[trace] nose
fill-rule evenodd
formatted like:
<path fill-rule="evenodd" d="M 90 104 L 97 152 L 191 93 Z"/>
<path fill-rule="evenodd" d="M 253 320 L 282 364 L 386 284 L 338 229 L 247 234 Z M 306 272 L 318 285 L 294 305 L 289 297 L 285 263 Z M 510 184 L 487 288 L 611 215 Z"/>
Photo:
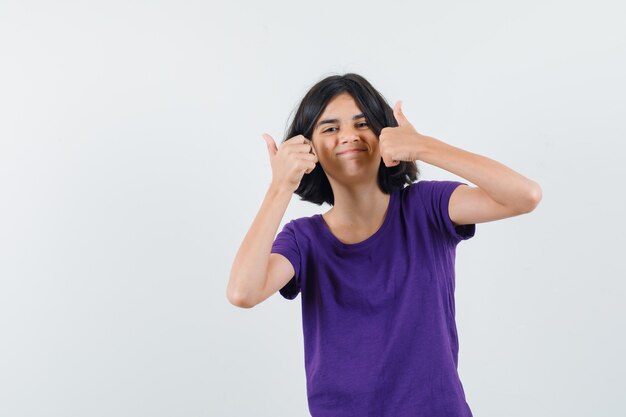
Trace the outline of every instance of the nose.
<path fill-rule="evenodd" d="M 353 141 L 359 139 L 358 133 L 357 132 L 355 128 L 351 126 L 347 126 L 349 127 L 342 128 L 341 133 L 339 137 L 340 141 L 343 143 L 350 141 Z"/>

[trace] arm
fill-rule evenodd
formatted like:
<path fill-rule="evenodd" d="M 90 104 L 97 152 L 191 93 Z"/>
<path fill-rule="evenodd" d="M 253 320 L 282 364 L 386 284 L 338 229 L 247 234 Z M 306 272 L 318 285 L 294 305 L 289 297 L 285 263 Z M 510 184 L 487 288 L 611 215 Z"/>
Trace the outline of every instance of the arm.
<path fill-rule="evenodd" d="M 282 143 L 279 149 L 271 135 L 264 134 L 272 169 L 272 181 L 259 210 L 234 259 L 226 292 L 228 300 L 234 305 L 245 308 L 250 308 L 262 301 L 286 284 L 294 275 L 294 269 L 289 260 L 280 254 L 271 254 L 272 245 L 280 223 L 290 202 L 292 195 L 298 187 L 304 174 L 310 173 L 315 167 L 318 160 L 316 155 L 311 153 L 313 148 L 310 140 L 300 134 Z"/>
<path fill-rule="evenodd" d="M 452 146 L 432 137 L 422 136 L 421 140 L 414 142 L 420 146 L 417 152 L 420 160 L 455 174 L 477 185 L 477 187 L 470 187 L 465 185 L 457 187 L 450 197 L 449 209 L 450 217 L 455 225 L 478 223 L 496 220 L 530 212 L 537 206 L 542 197 L 542 191 L 538 183 L 525 177 L 495 160 Z"/>
<path fill-rule="evenodd" d="M 227 298 L 234 305 L 246 308 L 254 306 L 266 287 L 268 267 L 272 243 L 282 219 L 291 199 L 292 192 L 286 189 L 270 186 L 265 196 L 262 204 L 234 259 L 227 288 Z"/>
<path fill-rule="evenodd" d="M 459 186 L 451 194 L 449 204 L 449 215 L 455 225 L 471 224 L 496 220 L 530 212 L 537 206 L 542 197 L 542 191 L 538 183 L 523 176 L 495 160 L 449 145 L 435 138 L 418 133 L 403 113 L 400 100 L 394 107 L 394 115 L 398 123 L 398 127 L 386 127 L 381 130 L 379 147 L 385 166 L 394 166 L 405 160 L 411 161 L 420 160 L 455 174 L 477 185 L 477 187 Z"/>

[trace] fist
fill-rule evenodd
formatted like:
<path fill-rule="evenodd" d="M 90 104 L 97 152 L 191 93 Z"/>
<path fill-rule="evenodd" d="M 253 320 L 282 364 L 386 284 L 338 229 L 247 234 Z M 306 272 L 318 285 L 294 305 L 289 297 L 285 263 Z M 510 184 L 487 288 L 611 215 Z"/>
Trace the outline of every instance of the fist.
<path fill-rule="evenodd" d="M 302 135 L 298 135 L 285 141 L 278 148 L 272 137 L 268 134 L 263 134 L 262 136 L 267 145 L 270 162 L 272 169 L 272 184 L 282 189 L 286 188 L 293 192 L 297 189 L 302 179 L 303 175 L 311 173 L 315 168 L 318 160 L 313 148 L 312 141 Z"/>

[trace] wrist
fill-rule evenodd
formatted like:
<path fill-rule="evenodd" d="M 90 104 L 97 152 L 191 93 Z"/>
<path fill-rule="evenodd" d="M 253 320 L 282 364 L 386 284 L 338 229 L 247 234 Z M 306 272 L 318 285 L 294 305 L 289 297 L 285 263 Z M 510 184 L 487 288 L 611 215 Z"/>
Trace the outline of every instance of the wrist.
<path fill-rule="evenodd" d="M 425 161 L 433 154 L 437 152 L 437 147 L 442 143 L 438 139 L 428 136 L 422 136 L 418 142 L 417 149 L 418 159 L 424 161 Z"/>
<path fill-rule="evenodd" d="M 267 193 L 273 196 L 278 197 L 282 197 L 289 198 L 290 200 L 292 193 L 293 195 L 293 191 L 287 187 L 286 186 L 274 183 L 271 183 L 268 189 Z"/>

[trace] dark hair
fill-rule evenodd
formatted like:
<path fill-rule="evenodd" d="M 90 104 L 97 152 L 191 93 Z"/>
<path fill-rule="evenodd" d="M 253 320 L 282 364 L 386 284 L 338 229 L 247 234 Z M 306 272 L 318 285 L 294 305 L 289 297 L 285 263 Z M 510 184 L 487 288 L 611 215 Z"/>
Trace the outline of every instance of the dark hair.
<path fill-rule="evenodd" d="M 384 127 L 397 127 L 398 123 L 394 117 L 393 110 L 382 95 L 363 77 L 354 73 L 329 76 L 316 83 L 305 95 L 299 105 L 283 142 L 299 135 L 311 139 L 314 127 L 329 102 L 337 95 L 346 92 L 351 95 L 367 119 L 373 132 L 378 136 Z M 319 162 L 310 173 L 303 176 L 299 186 L 294 193 L 301 197 L 302 201 L 308 201 L 320 205 L 325 202 L 334 206 L 334 195 L 328 179 Z M 388 194 L 401 189 L 417 180 L 419 174 L 419 170 L 415 161 L 402 161 L 397 166 L 387 167 L 381 158 L 377 177 L 378 185 L 383 192 Z"/>

